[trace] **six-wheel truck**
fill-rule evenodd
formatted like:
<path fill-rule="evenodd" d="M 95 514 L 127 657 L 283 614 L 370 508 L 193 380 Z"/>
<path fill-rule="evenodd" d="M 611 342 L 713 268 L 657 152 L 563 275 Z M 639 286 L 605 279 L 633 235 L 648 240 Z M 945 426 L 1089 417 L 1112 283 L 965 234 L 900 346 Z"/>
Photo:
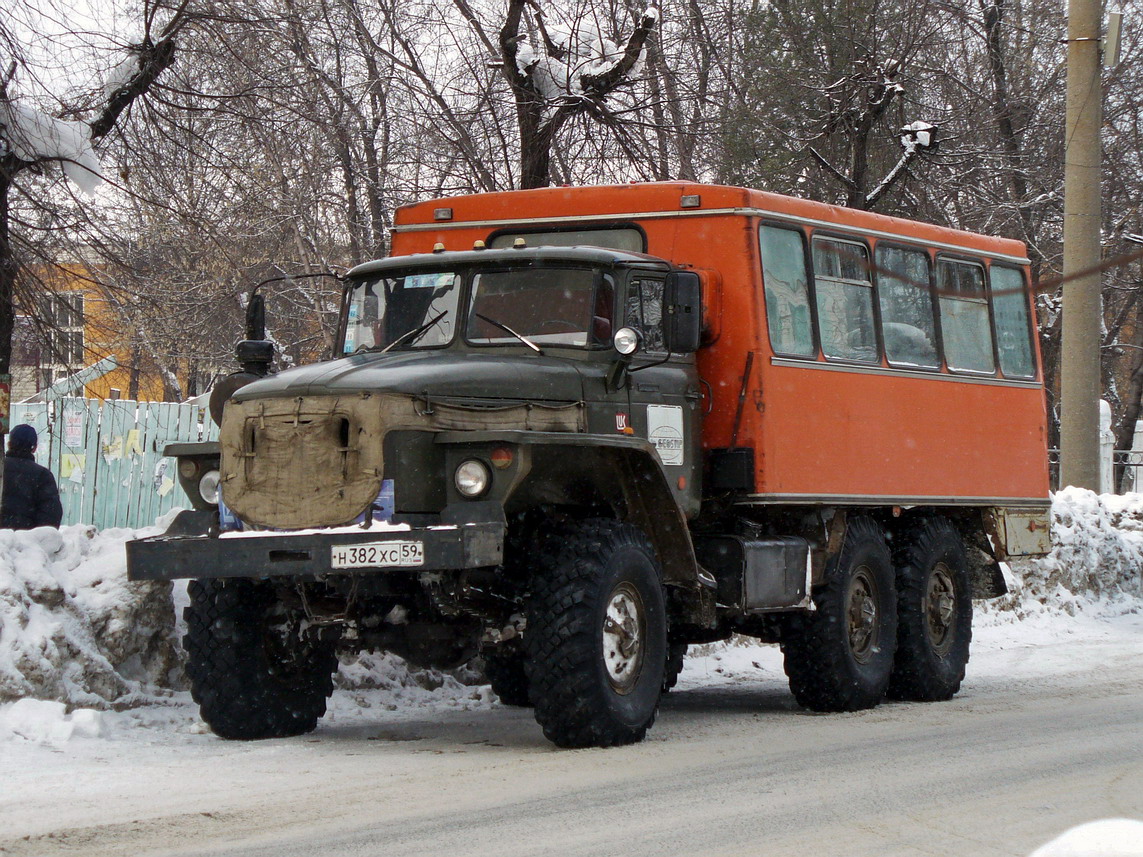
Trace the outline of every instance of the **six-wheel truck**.
<path fill-rule="evenodd" d="M 791 690 L 800 704 L 817 711 L 861 710 L 888 698 L 927 701 L 951 698 L 966 674 L 974 598 L 1003 593 L 1002 561 L 1048 550 L 1046 403 L 1023 244 L 743 189 L 681 182 L 484 194 L 431 201 L 398 209 L 390 258 L 362 263 L 346 276 L 336 359 L 267 375 L 272 346 L 253 335 L 237 349 L 246 369 L 217 388 L 220 441 L 169 447 L 192 505 L 165 534 L 128 544 L 132 579 L 190 578 L 186 644 L 192 692 L 208 725 L 222 737 L 248 739 L 306 733 L 324 713 L 339 650 L 385 649 L 425 666 L 452 667 L 481 654 L 493 689 L 506 704 L 532 707 L 546 737 L 565 747 L 617 745 L 642 740 L 690 645 L 744 634 L 781 645 Z"/>

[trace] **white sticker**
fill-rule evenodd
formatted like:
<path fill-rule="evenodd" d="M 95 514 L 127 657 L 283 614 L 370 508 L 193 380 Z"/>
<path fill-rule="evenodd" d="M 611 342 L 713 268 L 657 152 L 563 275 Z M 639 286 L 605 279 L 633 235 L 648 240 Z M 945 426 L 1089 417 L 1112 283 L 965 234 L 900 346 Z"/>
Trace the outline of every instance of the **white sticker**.
<path fill-rule="evenodd" d="M 676 466 L 685 464 L 685 439 L 682 406 L 647 405 L 648 439 L 654 445 L 664 466 Z"/>

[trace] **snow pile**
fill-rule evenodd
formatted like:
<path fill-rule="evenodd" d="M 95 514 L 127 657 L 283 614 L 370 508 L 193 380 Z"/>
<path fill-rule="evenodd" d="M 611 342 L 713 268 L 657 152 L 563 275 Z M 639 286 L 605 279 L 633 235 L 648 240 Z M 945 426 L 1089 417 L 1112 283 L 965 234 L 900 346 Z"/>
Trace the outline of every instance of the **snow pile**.
<path fill-rule="evenodd" d="M 359 654 L 344 656 L 335 679 L 335 687 L 346 695 L 353 705 L 363 708 L 379 707 L 388 711 L 411 707 L 421 707 L 434 703 L 452 707 L 467 708 L 489 704 L 495 697 L 487 686 L 481 672 L 469 666 L 453 670 L 423 669 L 414 668 L 401 658 L 393 654 L 364 652 Z"/>
<path fill-rule="evenodd" d="M 46 528 L 27 532 L 0 531 L 0 704 L 16 700 L 66 706 L 50 717 L 47 708 L 3 707 L 0 732 L 27 731 L 21 724 L 38 718 L 50 733 L 36 733 L 42 740 L 56 740 L 74 730 L 87 735 L 95 726 L 73 720 L 77 708 L 120 709 L 155 701 L 183 688 L 177 609 L 185 604 L 185 586 L 160 583 L 131 583 L 126 580 L 124 542 L 155 531 L 108 530 L 100 533 L 88 527 L 74 526 L 58 531 Z M 1054 550 L 1046 559 L 1014 565 L 1007 597 L 977 603 L 986 625 L 1064 613 L 1095 618 L 1139 612 L 1143 598 L 1143 493 L 1117 497 L 1068 488 L 1055 496 L 1052 509 Z M 488 705 L 493 698 L 476 670 L 419 670 L 390 654 L 362 654 L 343 661 L 336 684 L 346 706 L 392 710 L 438 705 L 465 707 Z M 742 656 L 758 658 L 753 649 Z"/>
<path fill-rule="evenodd" d="M 1008 595 L 980 603 L 983 612 L 1012 611 L 1020 618 L 1039 613 L 1063 611 L 1070 615 L 1091 611 L 1101 615 L 1113 615 L 1138 611 L 1143 590 L 1143 494 L 1099 495 L 1085 489 L 1067 488 L 1054 495 L 1052 507 L 1052 551 L 1045 559 L 1013 563 Z"/>
<path fill-rule="evenodd" d="M 0 734 L 12 734 L 33 743 L 59 746 L 67 743 L 74 737 L 99 738 L 105 735 L 104 716 L 100 711 L 86 708 L 76 709 L 69 714 L 64 703 L 60 702 L 24 698 L 9 706 L 0 706 Z"/>
<path fill-rule="evenodd" d="M 1030 857 L 1140 857 L 1143 853 L 1143 821 L 1120 818 L 1097 821 L 1075 827 L 1035 851 Z"/>
<path fill-rule="evenodd" d="M 124 542 L 137 534 L 127 530 L 110 530 L 100 533 L 83 525 L 60 529 L 42 528 L 30 531 L 0 530 L 0 702 L 30 698 L 99 709 L 128 707 L 150 701 L 180 680 L 170 583 L 133 583 L 126 581 Z"/>

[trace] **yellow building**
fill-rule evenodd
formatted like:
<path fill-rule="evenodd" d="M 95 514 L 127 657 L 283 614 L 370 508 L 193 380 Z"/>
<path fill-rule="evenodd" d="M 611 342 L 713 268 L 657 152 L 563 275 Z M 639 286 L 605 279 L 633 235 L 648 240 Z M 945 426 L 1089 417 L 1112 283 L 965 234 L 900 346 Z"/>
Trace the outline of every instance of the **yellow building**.
<path fill-rule="evenodd" d="M 114 357 L 119 367 L 85 385 L 81 395 L 97 399 L 132 399 L 140 401 L 163 401 L 166 397 L 160 369 L 155 360 L 140 347 L 116 301 L 87 276 L 84 268 L 74 266 L 67 270 L 57 268 L 50 278 L 40 278 L 37 284 L 45 293 L 33 301 L 35 309 L 18 317 L 14 340 L 12 367 L 12 399 L 16 401 L 27 399 L 69 376 L 108 357 Z"/>

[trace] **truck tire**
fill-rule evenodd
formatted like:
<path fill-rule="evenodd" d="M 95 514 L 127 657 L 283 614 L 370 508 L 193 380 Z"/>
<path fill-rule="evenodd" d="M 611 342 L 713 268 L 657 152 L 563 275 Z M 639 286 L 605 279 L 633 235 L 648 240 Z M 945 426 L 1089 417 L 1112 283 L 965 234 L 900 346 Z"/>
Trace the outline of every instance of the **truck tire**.
<path fill-rule="evenodd" d="M 894 553 L 898 599 L 898 643 L 887 696 L 898 700 L 933 701 L 949 699 L 959 690 L 969 657 L 973 606 L 967 556 L 959 532 L 946 517 L 924 519 L 898 539 L 899 546 Z"/>
<path fill-rule="evenodd" d="M 193 698 L 200 707 L 201 716 L 215 734 L 227 739 L 248 740 L 292 736 L 311 732 L 324 713 L 337 663 L 334 645 L 298 635 L 298 617 L 285 610 L 271 588 L 243 579 L 192 580 L 187 588 L 192 602 L 183 612 L 188 628 L 183 642 L 188 658 L 186 669 Z"/>
<path fill-rule="evenodd" d="M 528 680 L 525 668 L 525 655 L 519 651 L 502 653 L 489 653 L 484 655 L 484 673 L 490 684 L 492 690 L 504 705 L 515 707 L 531 707 L 528 689 Z"/>
<path fill-rule="evenodd" d="M 841 550 L 827 562 L 824 582 L 812 592 L 816 610 L 799 616 L 783 640 L 784 666 L 791 690 L 800 705 L 814 711 L 852 711 L 875 707 L 885 694 L 893 664 L 897 630 L 896 592 L 890 554 L 880 527 L 869 517 L 850 518 Z"/>
<path fill-rule="evenodd" d="M 683 668 L 688 647 L 687 643 L 670 643 L 669 645 L 662 687 L 663 693 L 667 693 L 676 686 L 680 674 Z"/>
<path fill-rule="evenodd" d="M 667 621 L 660 566 L 650 541 L 639 528 L 610 520 L 586 520 L 571 527 L 545 543 L 527 602 L 528 624 L 524 638 L 528 676 L 535 715 L 546 737 L 560 747 L 603 747 L 640 742 L 656 717 L 667 659 Z"/>

